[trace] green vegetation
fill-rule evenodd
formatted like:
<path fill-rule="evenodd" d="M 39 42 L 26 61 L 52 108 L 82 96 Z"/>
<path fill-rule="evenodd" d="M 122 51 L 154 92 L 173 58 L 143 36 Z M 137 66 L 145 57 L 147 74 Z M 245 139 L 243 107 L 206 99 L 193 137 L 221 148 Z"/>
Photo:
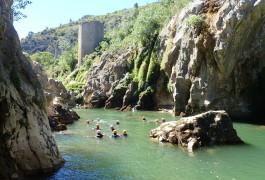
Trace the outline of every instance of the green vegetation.
<path fill-rule="evenodd" d="M 86 83 L 73 82 L 75 83 L 71 83 L 67 84 L 66 88 L 69 89 L 71 89 L 80 93 L 81 92 L 83 87 L 85 84 Z"/>
<path fill-rule="evenodd" d="M 141 7 L 140 8 L 136 2 L 133 8 L 112 13 L 101 16 L 85 16 L 81 19 L 77 21 L 70 21 L 69 24 L 61 25 L 57 28 L 47 29 L 42 32 L 34 34 L 30 32 L 27 38 L 22 40 L 22 44 L 30 40 L 36 42 L 46 40 L 50 42 L 45 52 L 38 53 L 31 55 L 31 59 L 40 62 L 49 71 L 51 76 L 57 79 L 62 80 L 66 88 L 71 88 L 78 91 L 81 91 L 86 82 L 89 70 L 94 62 L 98 62 L 99 57 L 105 52 L 117 55 L 130 50 L 133 54 L 128 60 L 128 68 L 126 77 L 124 81 L 120 81 L 120 86 L 125 86 L 132 82 L 138 85 L 137 90 L 134 95 L 138 97 L 142 92 L 148 92 L 149 95 L 155 92 L 155 85 L 158 78 L 163 71 L 161 67 L 161 61 L 158 57 L 159 47 L 160 42 L 159 35 L 162 29 L 176 13 L 186 5 L 191 0 L 162 0 L 162 2 L 154 3 Z M 94 20 L 103 22 L 105 25 L 105 32 L 104 39 L 96 49 L 96 52 L 85 57 L 81 66 L 77 67 L 77 36 L 78 24 L 85 21 L 94 21 Z M 62 54 L 53 52 L 54 49 L 60 50 Z M 195 24 L 192 20 L 190 24 Z"/>
<path fill-rule="evenodd" d="M 165 0 L 160 3 L 154 3 L 149 5 L 142 8 L 135 7 L 135 8 L 128 10 L 127 14 L 123 17 L 121 23 L 111 31 L 108 31 L 105 36 L 105 41 L 101 42 L 101 47 L 102 47 L 101 51 L 110 51 L 115 53 L 119 53 L 123 49 L 127 47 L 132 47 L 137 48 L 150 46 L 154 42 L 150 41 L 159 33 L 164 25 L 167 24 L 171 17 L 176 13 L 174 10 L 179 8 L 178 5 L 183 6 L 183 4 L 189 2 L 182 0 L 178 1 L 170 0 Z M 182 2 L 182 4 L 178 2 Z"/>
<path fill-rule="evenodd" d="M 50 76 L 58 79 L 66 77 L 65 76 L 65 75 L 70 73 L 74 70 L 77 63 L 77 46 L 75 46 L 70 49 L 71 50 L 65 51 L 64 51 L 62 55 L 56 58 L 52 53 L 48 52 L 42 52 L 36 53 L 30 56 L 30 59 L 34 61 L 36 61 L 43 65 L 48 72 L 49 72 Z"/>
<path fill-rule="evenodd" d="M 188 25 L 196 28 L 201 26 L 204 22 L 204 18 L 203 20 L 202 16 L 198 15 L 193 15 L 189 18 L 188 23 Z"/>
<path fill-rule="evenodd" d="M 36 61 L 43 65 L 47 70 L 51 69 L 56 63 L 56 61 L 53 54 L 49 52 L 45 52 L 47 51 L 43 52 L 36 53 L 30 56 L 30 59 L 34 61 Z"/>
<path fill-rule="evenodd" d="M 107 32 L 104 40 L 101 44 L 99 51 L 107 51 L 114 54 L 121 53 L 129 47 L 133 48 L 135 52 L 132 58 L 130 58 L 129 62 L 131 70 L 130 71 L 130 75 L 135 83 L 136 81 L 138 85 L 138 89 L 135 93 L 136 97 L 141 92 L 146 90 L 148 86 L 153 88 L 159 76 L 160 72 L 160 66 L 161 62 L 159 61 L 157 56 L 159 40 L 157 37 L 162 28 L 167 24 L 170 19 L 176 12 L 184 7 L 189 1 L 187 0 L 165 0 L 160 3 L 154 3 L 150 5 L 140 9 L 135 5 L 133 9 L 130 9 L 126 15 L 123 18 L 121 23 L 111 31 Z"/>

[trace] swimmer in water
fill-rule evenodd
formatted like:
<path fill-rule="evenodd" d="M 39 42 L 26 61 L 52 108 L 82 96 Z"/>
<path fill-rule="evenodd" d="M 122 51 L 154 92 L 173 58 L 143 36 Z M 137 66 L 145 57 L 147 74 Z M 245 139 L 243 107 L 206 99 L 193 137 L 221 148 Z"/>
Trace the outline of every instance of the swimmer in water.
<path fill-rule="evenodd" d="M 120 136 L 117 134 L 117 130 L 114 130 L 113 133 L 114 134 L 110 137 L 116 138 Z"/>
<path fill-rule="evenodd" d="M 145 121 L 146 120 L 145 116 L 141 119 Z"/>
<path fill-rule="evenodd" d="M 118 119 L 116 122 L 116 125 L 120 125 L 120 123 Z"/>
<path fill-rule="evenodd" d="M 154 121 L 157 123 L 160 121 L 157 119 Z"/>
<path fill-rule="evenodd" d="M 96 128 L 95 126 L 94 130 L 101 130 L 99 124 L 96 124 Z"/>
<path fill-rule="evenodd" d="M 114 131 L 115 129 L 112 124 L 111 126 L 110 124 L 111 131 Z"/>
<path fill-rule="evenodd" d="M 166 122 L 165 118 L 162 118 L 162 123 Z"/>
<path fill-rule="evenodd" d="M 97 134 L 96 137 L 98 138 L 102 138 L 103 136 L 103 135 L 100 130 L 97 130 Z"/>
<path fill-rule="evenodd" d="M 121 135 L 125 136 L 128 136 L 127 131 L 125 130 L 123 130 L 123 134 Z"/>

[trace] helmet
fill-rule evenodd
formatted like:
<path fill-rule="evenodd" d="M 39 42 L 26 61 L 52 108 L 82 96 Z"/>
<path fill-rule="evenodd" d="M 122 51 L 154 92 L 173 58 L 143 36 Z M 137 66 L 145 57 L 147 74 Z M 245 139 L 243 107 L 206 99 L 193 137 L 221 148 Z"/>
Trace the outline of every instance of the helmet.
<path fill-rule="evenodd" d="M 110 127 L 113 127 L 113 125 L 110 125 Z"/>
<path fill-rule="evenodd" d="M 102 132 L 99 130 L 97 130 L 98 135 L 100 133 Z"/>
<path fill-rule="evenodd" d="M 96 127 L 99 127 L 99 124 L 96 124 Z"/>
<path fill-rule="evenodd" d="M 113 133 L 117 133 L 117 130 L 113 130 Z"/>
<path fill-rule="evenodd" d="M 159 122 L 158 118 L 157 120 L 156 118 L 155 122 Z"/>
<path fill-rule="evenodd" d="M 126 133 L 128 132 L 125 130 L 123 130 L 124 135 Z"/>

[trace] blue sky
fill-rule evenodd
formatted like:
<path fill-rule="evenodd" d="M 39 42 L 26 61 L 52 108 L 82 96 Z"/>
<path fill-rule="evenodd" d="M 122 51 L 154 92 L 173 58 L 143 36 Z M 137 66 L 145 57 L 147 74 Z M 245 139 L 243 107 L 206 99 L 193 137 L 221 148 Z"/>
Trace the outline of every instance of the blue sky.
<path fill-rule="evenodd" d="M 35 33 L 43 30 L 47 27 L 51 28 L 52 27 L 56 27 L 62 24 L 68 23 L 70 19 L 75 20 L 79 19 L 85 15 L 102 15 L 126 8 L 132 8 L 137 1 L 139 6 L 145 5 L 148 3 L 156 2 L 159 0 L 32 0 L 32 4 L 28 5 L 25 10 L 21 11 L 28 17 L 15 22 L 14 23 L 16 29 L 18 33 L 20 38 L 23 38 L 27 36 L 28 32 L 32 31 Z"/>

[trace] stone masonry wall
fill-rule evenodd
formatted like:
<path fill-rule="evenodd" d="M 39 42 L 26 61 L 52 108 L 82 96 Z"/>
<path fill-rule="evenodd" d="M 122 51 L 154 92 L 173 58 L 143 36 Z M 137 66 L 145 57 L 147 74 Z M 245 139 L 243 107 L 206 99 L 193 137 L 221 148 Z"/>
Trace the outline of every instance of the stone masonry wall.
<path fill-rule="evenodd" d="M 78 65 L 81 65 L 82 63 L 82 58 L 86 55 L 91 53 L 95 51 L 95 49 L 103 39 L 104 33 L 104 26 L 101 22 L 97 21 L 93 21 L 91 22 L 87 22 L 83 23 L 79 26 L 78 43 Z"/>

